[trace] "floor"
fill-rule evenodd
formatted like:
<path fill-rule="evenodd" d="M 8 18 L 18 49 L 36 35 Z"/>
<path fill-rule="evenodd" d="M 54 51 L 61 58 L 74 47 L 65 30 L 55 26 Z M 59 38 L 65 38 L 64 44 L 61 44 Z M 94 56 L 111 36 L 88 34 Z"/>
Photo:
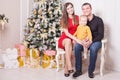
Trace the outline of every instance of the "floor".
<path fill-rule="evenodd" d="M 89 61 L 84 62 L 83 67 L 83 74 L 75 79 L 72 77 L 72 73 L 69 77 L 65 77 L 64 74 L 64 70 L 62 69 L 58 72 L 57 73 L 55 68 L 50 69 L 46 68 L 45 69 L 41 67 L 39 68 L 22 68 L 10 69 L 6 69 L 0 68 L 0 80 L 120 80 L 120 72 L 115 71 L 111 71 L 107 69 L 105 69 L 104 74 L 104 76 L 100 76 L 99 71 L 99 64 L 97 67 L 96 65 L 95 76 L 93 79 L 90 79 L 88 76 L 87 68 L 88 66 L 87 62 L 88 62 Z"/>
<path fill-rule="evenodd" d="M 18 68 L 16 69 L 0 69 L 0 80 L 120 80 L 120 72 L 112 71 L 104 71 L 104 76 L 101 77 L 99 74 L 99 70 L 97 69 L 96 68 L 95 74 L 95 78 L 91 79 L 89 78 L 87 73 L 84 69 L 83 75 L 82 75 L 77 78 L 76 79 L 72 78 L 72 74 L 68 77 L 64 77 L 64 72 L 65 71 L 61 70 L 58 72 L 56 72 L 56 69 L 51 69 L 45 68 L 47 69 L 40 68 L 34 69 L 36 68 Z"/>

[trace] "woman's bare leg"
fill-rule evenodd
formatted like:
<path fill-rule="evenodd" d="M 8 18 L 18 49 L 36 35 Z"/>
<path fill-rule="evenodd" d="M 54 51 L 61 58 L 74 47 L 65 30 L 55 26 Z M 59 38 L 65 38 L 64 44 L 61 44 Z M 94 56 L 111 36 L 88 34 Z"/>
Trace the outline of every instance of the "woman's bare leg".
<path fill-rule="evenodd" d="M 72 70 L 71 58 L 72 54 L 72 41 L 69 39 L 67 38 L 63 40 L 63 44 L 65 48 L 65 72 L 67 73 L 68 70 Z"/>

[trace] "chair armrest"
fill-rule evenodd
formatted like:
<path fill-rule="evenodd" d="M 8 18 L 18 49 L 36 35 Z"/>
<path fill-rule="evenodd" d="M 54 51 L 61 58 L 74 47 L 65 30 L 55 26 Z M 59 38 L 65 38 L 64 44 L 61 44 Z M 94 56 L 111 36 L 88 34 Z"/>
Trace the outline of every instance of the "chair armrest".
<path fill-rule="evenodd" d="M 56 43 L 59 39 L 59 37 L 55 37 L 55 38 Z"/>
<path fill-rule="evenodd" d="M 101 42 L 105 44 L 106 42 L 107 44 L 107 39 L 105 37 L 104 40 L 103 38 Z"/>
<path fill-rule="evenodd" d="M 105 38 L 103 39 L 102 39 L 101 43 L 102 41 L 102 52 L 105 51 L 106 44 L 105 46 L 106 42 L 107 44 L 107 39 Z"/>

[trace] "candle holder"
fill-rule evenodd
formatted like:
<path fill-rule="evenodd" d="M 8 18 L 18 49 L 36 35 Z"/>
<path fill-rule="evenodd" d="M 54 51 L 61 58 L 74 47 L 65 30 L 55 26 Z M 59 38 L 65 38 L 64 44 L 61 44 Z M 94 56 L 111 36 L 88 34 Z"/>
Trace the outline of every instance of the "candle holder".
<path fill-rule="evenodd" d="M 5 27 L 6 22 L 7 23 L 8 23 L 8 19 L 7 16 L 6 18 L 4 14 L 0 14 L 0 23 L 2 26 L 1 25 L 3 31 Z"/>

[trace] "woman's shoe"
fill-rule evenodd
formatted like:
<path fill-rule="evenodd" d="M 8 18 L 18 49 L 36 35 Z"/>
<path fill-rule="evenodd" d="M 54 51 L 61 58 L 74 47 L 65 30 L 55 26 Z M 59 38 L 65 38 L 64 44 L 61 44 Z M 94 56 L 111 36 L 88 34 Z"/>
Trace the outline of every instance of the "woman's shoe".
<path fill-rule="evenodd" d="M 75 71 L 73 70 L 68 70 L 69 73 L 73 73 Z"/>
<path fill-rule="evenodd" d="M 71 75 L 68 73 L 64 73 L 65 78 L 66 77 L 69 77 Z"/>

